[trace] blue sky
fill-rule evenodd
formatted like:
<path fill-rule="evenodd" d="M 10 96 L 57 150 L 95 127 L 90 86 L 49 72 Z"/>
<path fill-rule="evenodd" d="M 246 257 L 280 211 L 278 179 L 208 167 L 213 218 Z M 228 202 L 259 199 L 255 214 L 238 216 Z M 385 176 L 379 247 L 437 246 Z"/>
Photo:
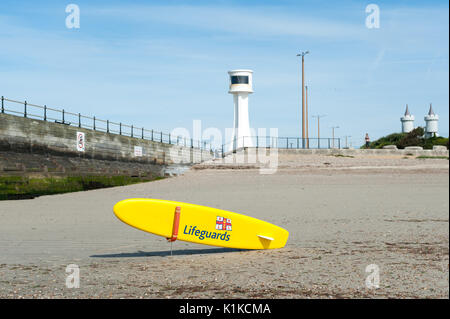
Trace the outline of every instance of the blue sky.
<path fill-rule="evenodd" d="M 24 100 L 103 118 L 169 132 L 176 127 L 185 127 L 192 130 L 192 120 L 201 119 L 203 128 L 216 127 L 222 130 L 233 125 L 233 97 L 227 93 L 227 70 L 244 68 L 254 70 L 254 93 L 249 100 L 251 126 L 257 128 L 278 127 L 280 136 L 300 136 L 300 59 L 295 55 L 303 49 L 311 52 L 306 57 L 306 80 L 309 87 L 310 114 L 327 114 L 321 121 L 321 137 L 331 137 L 331 126 L 338 125 L 337 136 L 351 135 L 355 147 L 363 144 L 364 133 L 368 132 L 372 139 L 401 130 L 400 119 L 407 103 L 416 118 L 416 126 L 423 125 L 430 101 L 440 118 L 440 135 L 448 136 L 449 87 L 449 9 L 446 1 L 125 1 L 4 1 L 0 1 L 0 95 L 13 99 Z M 365 25 L 366 15 L 365 8 L 372 2 L 380 7 L 380 29 L 368 29 Z M 67 29 L 65 7 L 70 3 L 78 4 L 81 12 L 79 29 Z M 310 137 L 317 137 L 316 121 L 310 118 Z"/>

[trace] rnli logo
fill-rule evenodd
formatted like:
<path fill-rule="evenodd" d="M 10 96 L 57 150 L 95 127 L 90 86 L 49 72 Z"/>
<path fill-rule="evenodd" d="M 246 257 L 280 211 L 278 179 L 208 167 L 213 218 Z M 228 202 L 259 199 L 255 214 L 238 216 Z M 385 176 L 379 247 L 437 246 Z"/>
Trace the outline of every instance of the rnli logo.
<path fill-rule="evenodd" d="M 230 231 L 232 230 L 232 226 L 231 219 L 225 218 L 218 216 L 217 215 L 216 222 L 216 230 L 221 230 Z"/>

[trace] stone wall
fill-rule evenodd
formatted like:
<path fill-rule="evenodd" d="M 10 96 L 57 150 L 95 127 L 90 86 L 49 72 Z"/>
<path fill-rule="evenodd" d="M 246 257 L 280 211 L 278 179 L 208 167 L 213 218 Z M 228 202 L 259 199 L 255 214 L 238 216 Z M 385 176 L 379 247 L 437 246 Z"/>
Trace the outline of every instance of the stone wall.
<path fill-rule="evenodd" d="M 0 114 L 0 174 L 7 175 L 13 172 L 24 172 L 38 170 L 40 166 L 46 174 L 50 174 L 52 170 L 58 170 L 62 175 L 71 172 L 78 174 L 95 174 L 111 172 L 135 172 L 130 174 L 138 175 L 152 171 L 162 175 L 165 167 L 173 165 L 192 165 L 212 158 L 210 151 L 136 138 L 115 134 L 80 128 L 68 125 L 27 118 L 6 114 Z M 77 132 L 83 132 L 85 136 L 85 148 L 83 152 L 77 150 Z M 142 156 L 135 156 L 135 147 L 142 147 Z"/>

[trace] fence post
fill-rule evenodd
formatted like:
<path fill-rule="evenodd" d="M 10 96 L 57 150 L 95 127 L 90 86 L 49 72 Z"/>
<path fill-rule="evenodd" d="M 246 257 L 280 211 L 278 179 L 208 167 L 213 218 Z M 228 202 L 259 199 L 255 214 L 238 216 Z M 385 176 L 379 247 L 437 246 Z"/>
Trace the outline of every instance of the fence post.
<path fill-rule="evenodd" d="M 330 138 L 328 138 L 328 149 L 330 149 Z"/>
<path fill-rule="evenodd" d="M 133 125 L 131 125 L 131 137 L 133 137 Z"/>
<path fill-rule="evenodd" d="M 64 125 L 65 121 L 65 112 L 63 108 L 62 110 L 62 122 Z"/>
<path fill-rule="evenodd" d="M 122 125 L 120 121 L 119 126 L 119 135 L 122 135 Z"/>
<path fill-rule="evenodd" d="M 1 113 L 4 113 L 4 96 L 2 96 L 1 99 Z"/>
<path fill-rule="evenodd" d="M 318 138 L 318 149 L 320 149 L 320 138 Z"/>
<path fill-rule="evenodd" d="M 163 140 L 163 134 L 164 133 L 160 132 L 160 141 L 162 144 Z"/>
<path fill-rule="evenodd" d="M 191 137 L 191 148 L 193 148 L 193 139 Z"/>
<path fill-rule="evenodd" d="M 24 116 L 26 119 L 27 115 L 27 103 L 25 100 L 24 105 Z"/>
<path fill-rule="evenodd" d="M 44 106 L 44 121 L 48 120 L 47 119 L 47 108 L 45 104 Z"/>
<path fill-rule="evenodd" d="M 153 141 L 154 140 L 153 133 L 153 128 L 151 131 L 151 140 Z"/>
<path fill-rule="evenodd" d="M 144 128 L 142 128 L 142 139 L 144 139 Z"/>
<path fill-rule="evenodd" d="M 338 149 L 342 148 L 340 146 L 341 142 L 340 144 L 340 138 L 338 138 Z"/>
<path fill-rule="evenodd" d="M 226 157 L 225 156 L 224 150 L 224 146 L 222 143 L 222 158 Z"/>
<path fill-rule="evenodd" d="M 96 130 L 95 115 L 93 118 L 93 130 Z"/>
<path fill-rule="evenodd" d="M 109 120 L 107 120 L 107 133 L 109 133 Z"/>
<path fill-rule="evenodd" d="M 171 136 L 170 132 L 168 136 L 169 142 L 170 145 L 171 143 Z"/>
<path fill-rule="evenodd" d="M 81 115 L 82 114 L 78 113 L 78 127 L 81 128 Z"/>

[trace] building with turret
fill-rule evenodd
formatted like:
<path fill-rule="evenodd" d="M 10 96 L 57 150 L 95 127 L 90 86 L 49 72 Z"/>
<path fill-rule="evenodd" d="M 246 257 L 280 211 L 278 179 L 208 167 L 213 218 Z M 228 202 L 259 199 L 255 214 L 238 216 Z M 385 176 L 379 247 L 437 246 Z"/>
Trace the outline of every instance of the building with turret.
<path fill-rule="evenodd" d="M 407 133 L 411 132 L 414 128 L 414 116 L 410 114 L 409 109 L 407 104 L 406 106 L 406 110 L 404 116 L 400 118 L 402 125 L 402 133 Z"/>
<path fill-rule="evenodd" d="M 438 123 L 439 117 L 434 112 L 432 108 L 432 104 L 430 102 L 430 106 L 428 114 L 424 118 L 426 124 L 425 129 L 425 137 L 427 138 L 434 137 L 438 136 Z"/>

